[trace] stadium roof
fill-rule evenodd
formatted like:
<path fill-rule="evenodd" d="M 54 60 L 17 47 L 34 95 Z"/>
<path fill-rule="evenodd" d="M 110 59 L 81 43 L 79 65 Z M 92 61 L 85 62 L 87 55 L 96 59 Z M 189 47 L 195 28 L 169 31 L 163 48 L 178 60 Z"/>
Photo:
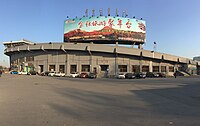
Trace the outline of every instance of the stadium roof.
<path fill-rule="evenodd" d="M 28 40 L 23 39 L 18 41 L 17 41 L 3 42 L 4 46 L 10 48 L 8 47 L 12 47 L 24 45 L 33 45 L 34 43 Z"/>

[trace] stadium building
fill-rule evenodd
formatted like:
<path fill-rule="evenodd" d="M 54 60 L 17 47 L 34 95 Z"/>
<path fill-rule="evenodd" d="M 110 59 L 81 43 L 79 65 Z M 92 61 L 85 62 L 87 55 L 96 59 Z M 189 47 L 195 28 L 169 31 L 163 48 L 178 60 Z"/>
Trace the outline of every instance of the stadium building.
<path fill-rule="evenodd" d="M 132 19 L 123 17 L 101 16 L 86 17 L 81 18 L 69 19 L 64 22 L 64 42 L 54 43 L 50 42 L 46 43 L 34 43 L 24 39 L 19 41 L 3 42 L 6 48 L 4 53 L 10 57 L 10 66 L 12 70 L 23 71 L 27 71 L 34 70 L 39 73 L 46 71 L 53 71 L 65 73 L 68 77 L 70 73 L 77 72 L 81 73 L 84 72 L 94 72 L 100 77 L 114 77 L 120 73 L 139 72 L 161 72 L 171 76 L 177 70 L 178 70 L 185 74 L 198 74 L 198 70 L 200 65 L 200 61 L 194 61 L 190 59 L 176 56 L 142 49 L 142 45 L 146 42 L 146 25 L 144 20 Z M 121 44 L 132 45 L 132 48 L 123 46 L 120 46 Z M 138 44 L 138 49 L 133 47 Z"/>

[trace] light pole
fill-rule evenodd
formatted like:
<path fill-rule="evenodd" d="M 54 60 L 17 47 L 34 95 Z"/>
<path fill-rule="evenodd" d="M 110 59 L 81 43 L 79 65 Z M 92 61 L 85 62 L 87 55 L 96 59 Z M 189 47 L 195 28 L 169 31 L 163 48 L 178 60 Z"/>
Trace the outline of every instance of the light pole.
<path fill-rule="evenodd" d="M 154 45 L 153 50 L 155 53 L 156 49 L 156 44 L 157 44 L 154 40 Z"/>

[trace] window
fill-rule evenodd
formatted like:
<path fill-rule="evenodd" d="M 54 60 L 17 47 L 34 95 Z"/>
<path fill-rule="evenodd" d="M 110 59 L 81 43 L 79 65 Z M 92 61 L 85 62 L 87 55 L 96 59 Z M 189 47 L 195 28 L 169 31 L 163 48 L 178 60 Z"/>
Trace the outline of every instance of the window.
<path fill-rule="evenodd" d="M 34 57 L 32 56 L 28 57 L 26 57 L 26 61 L 28 62 L 29 61 L 34 61 Z"/>
<path fill-rule="evenodd" d="M 139 71 L 140 73 L 140 66 L 138 65 L 132 65 L 132 72 L 138 73 Z"/>
<path fill-rule="evenodd" d="M 82 65 L 82 67 L 81 71 L 84 72 L 90 72 L 90 65 Z"/>
<path fill-rule="evenodd" d="M 74 73 L 77 72 L 77 65 L 71 65 L 70 68 L 70 73 Z"/>
<path fill-rule="evenodd" d="M 166 72 L 166 66 L 161 66 L 161 72 Z"/>
<path fill-rule="evenodd" d="M 21 63 L 25 62 L 24 61 L 24 58 L 20 58 L 19 61 Z"/>
<path fill-rule="evenodd" d="M 173 66 L 169 66 L 169 72 L 174 72 L 174 67 Z"/>
<path fill-rule="evenodd" d="M 49 65 L 49 71 L 55 71 L 55 65 Z"/>
<path fill-rule="evenodd" d="M 43 72 L 44 70 L 44 66 L 43 65 L 39 65 L 40 69 L 40 72 Z"/>
<path fill-rule="evenodd" d="M 142 66 L 142 72 L 149 72 L 149 66 Z"/>
<path fill-rule="evenodd" d="M 159 66 L 153 66 L 153 72 L 159 72 Z"/>
<path fill-rule="evenodd" d="M 127 72 L 127 65 L 118 65 L 119 72 Z"/>
<path fill-rule="evenodd" d="M 109 65 L 100 65 L 101 71 L 107 71 L 109 69 Z"/>
<path fill-rule="evenodd" d="M 59 72 L 64 73 L 65 73 L 65 65 L 59 65 Z"/>

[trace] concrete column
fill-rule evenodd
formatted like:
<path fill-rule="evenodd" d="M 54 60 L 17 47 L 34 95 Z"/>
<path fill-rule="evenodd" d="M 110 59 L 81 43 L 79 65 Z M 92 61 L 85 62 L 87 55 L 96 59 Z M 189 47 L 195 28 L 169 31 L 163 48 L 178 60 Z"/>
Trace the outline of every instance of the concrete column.
<path fill-rule="evenodd" d="M 174 72 L 176 69 L 179 70 L 178 68 L 178 64 L 174 64 Z"/>
<path fill-rule="evenodd" d="M 143 49 L 142 44 L 139 44 L 138 47 L 138 49 Z"/>
<path fill-rule="evenodd" d="M 139 60 L 140 72 L 142 72 L 142 60 Z"/>
<path fill-rule="evenodd" d="M 153 64 L 152 60 L 151 60 L 149 64 L 149 72 L 153 72 Z M 154 51 L 151 51 L 152 55 L 152 59 L 155 59 L 154 58 Z"/>
<path fill-rule="evenodd" d="M 166 68 L 166 72 L 168 75 L 169 71 L 169 66 L 167 64 Z"/>
<path fill-rule="evenodd" d="M 175 66 L 174 64 L 174 73 L 176 70 L 180 70 L 178 68 L 180 67 L 176 64 Z"/>
<path fill-rule="evenodd" d="M 93 57 L 91 53 L 90 54 L 90 72 L 93 72 L 93 66 L 94 68 L 93 61 Z"/>
<path fill-rule="evenodd" d="M 66 54 L 66 75 L 69 76 L 70 74 L 70 69 L 69 58 L 69 54 Z"/>
<path fill-rule="evenodd" d="M 161 63 L 159 63 L 159 73 L 161 73 Z"/>
<path fill-rule="evenodd" d="M 129 57 L 129 63 L 127 67 L 128 67 L 127 70 L 127 72 L 130 72 L 128 73 L 132 72 L 131 68 L 130 59 Z"/>
<path fill-rule="evenodd" d="M 21 64 L 19 62 L 19 58 L 17 59 L 18 65 L 18 71 L 22 70 L 21 69 Z"/>
<path fill-rule="evenodd" d="M 56 55 L 56 59 L 55 68 L 56 66 L 55 71 L 58 72 L 59 72 L 59 65 L 58 60 L 59 62 L 58 58 L 59 60 L 59 55 L 57 50 Z"/>
<path fill-rule="evenodd" d="M 47 53 L 47 59 L 46 68 L 45 66 L 46 71 L 49 71 L 49 65 L 48 61 L 49 63 L 48 55 Z"/>
<path fill-rule="evenodd" d="M 78 56 L 78 61 L 77 68 L 77 72 L 81 73 L 81 65 L 80 56 Z"/>
<path fill-rule="evenodd" d="M 151 64 L 153 64 L 151 60 L 149 63 L 149 72 L 153 72 L 153 65 Z"/>
<path fill-rule="evenodd" d="M 117 76 L 118 72 L 118 56 L 117 52 L 118 42 L 116 42 L 116 47 L 114 51 L 115 52 L 114 56 L 115 54 L 115 60 L 114 71 L 114 75 Z M 110 69 L 110 68 L 109 67 L 109 69 Z"/>
<path fill-rule="evenodd" d="M 135 42 L 132 44 L 132 48 L 134 48 Z"/>
<path fill-rule="evenodd" d="M 117 75 L 119 71 L 118 70 L 118 56 L 116 52 L 115 57 L 115 77 Z"/>
<path fill-rule="evenodd" d="M 12 59 L 10 55 L 9 58 L 9 67 L 12 68 L 12 63 L 11 65 Z M 197 66 L 198 66 L 198 65 L 197 64 Z"/>
<path fill-rule="evenodd" d="M 91 67 L 92 67 L 91 71 L 94 72 L 94 71 L 95 66 L 98 73 L 98 64 L 97 66 L 95 55 L 94 57 L 91 53 Z"/>
<path fill-rule="evenodd" d="M 118 46 L 118 42 L 116 42 L 116 46 Z"/>

